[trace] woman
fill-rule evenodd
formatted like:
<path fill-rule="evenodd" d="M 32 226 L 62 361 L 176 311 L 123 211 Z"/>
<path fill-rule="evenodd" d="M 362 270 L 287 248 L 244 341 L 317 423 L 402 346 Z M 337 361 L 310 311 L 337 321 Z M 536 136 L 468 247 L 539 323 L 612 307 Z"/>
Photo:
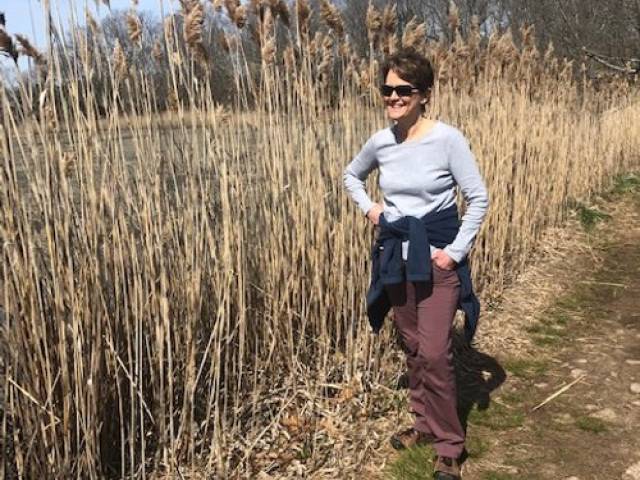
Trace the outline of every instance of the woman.
<path fill-rule="evenodd" d="M 402 52 L 389 57 L 382 68 L 384 83 L 380 88 L 387 114 L 394 124 L 372 135 L 344 172 L 344 184 L 347 191 L 372 224 L 379 225 L 380 231 L 372 253 L 372 284 L 367 296 L 368 315 L 374 329 L 378 330 L 387 311 L 392 307 L 395 321 L 405 348 L 409 376 L 410 406 L 415 416 L 415 425 L 394 435 L 390 441 L 395 448 L 404 448 L 419 444 L 432 443 L 436 451 L 435 478 L 441 480 L 460 479 L 459 459 L 464 449 L 465 433 L 457 416 L 455 379 L 451 347 L 452 326 L 457 307 L 463 309 L 466 315 L 465 331 L 469 342 L 473 335 L 480 306 L 473 292 L 467 258 L 488 207 L 487 191 L 465 137 L 456 129 L 442 122 L 428 119 L 426 113 L 434 78 L 430 62 L 417 52 Z M 385 199 L 382 205 L 372 201 L 365 190 L 365 179 L 376 167 L 379 171 L 379 185 Z M 456 187 L 460 189 L 467 205 L 460 225 L 456 205 Z"/>

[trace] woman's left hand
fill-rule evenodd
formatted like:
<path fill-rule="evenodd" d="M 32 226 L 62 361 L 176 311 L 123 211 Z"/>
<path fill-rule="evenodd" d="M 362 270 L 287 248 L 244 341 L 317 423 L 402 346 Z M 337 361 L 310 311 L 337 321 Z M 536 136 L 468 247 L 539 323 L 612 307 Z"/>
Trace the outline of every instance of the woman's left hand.
<path fill-rule="evenodd" d="M 444 250 L 440 249 L 436 249 L 432 255 L 432 260 L 435 265 L 440 268 L 446 270 L 454 270 L 456 266 L 456 262 L 452 259 L 447 254 Z"/>

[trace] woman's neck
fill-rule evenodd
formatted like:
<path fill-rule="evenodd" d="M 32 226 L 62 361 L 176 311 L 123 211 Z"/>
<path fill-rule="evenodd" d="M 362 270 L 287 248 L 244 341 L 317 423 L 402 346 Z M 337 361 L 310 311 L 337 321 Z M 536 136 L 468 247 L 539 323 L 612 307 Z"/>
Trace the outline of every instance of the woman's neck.
<path fill-rule="evenodd" d="M 402 121 L 396 121 L 396 129 L 398 136 L 404 140 L 407 139 L 414 138 L 421 130 L 424 118 L 420 115 L 415 118 L 406 119 Z"/>

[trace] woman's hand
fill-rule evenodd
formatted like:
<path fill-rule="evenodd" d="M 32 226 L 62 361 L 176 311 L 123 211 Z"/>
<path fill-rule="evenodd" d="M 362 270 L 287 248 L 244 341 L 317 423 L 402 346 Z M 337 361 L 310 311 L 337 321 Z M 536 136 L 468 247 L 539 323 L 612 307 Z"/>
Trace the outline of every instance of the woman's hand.
<path fill-rule="evenodd" d="M 456 262 L 452 259 L 447 254 L 444 250 L 440 249 L 435 249 L 432 255 L 432 260 L 435 265 L 440 268 L 446 270 L 454 270 L 456 266 Z"/>
<path fill-rule="evenodd" d="M 375 203 L 369 210 L 366 215 L 366 216 L 373 225 L 378 225 L 380 216 L 383 212 L 383 208 L 381 204 Z"/>

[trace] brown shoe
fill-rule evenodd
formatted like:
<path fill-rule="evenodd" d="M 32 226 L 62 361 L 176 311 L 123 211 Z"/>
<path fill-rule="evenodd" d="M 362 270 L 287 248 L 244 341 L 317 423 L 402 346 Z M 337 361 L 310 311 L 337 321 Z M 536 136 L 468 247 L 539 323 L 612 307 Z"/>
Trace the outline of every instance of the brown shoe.
<path fill-rule="evenodd" d="M 434 438 L 432 435 L 422 432 L 410 427 L 405 430 L 395 433 L 390 440 L 391 445 L 397 450 L 400 450 L 419 445 L 425 445 L 433 442 Z"/>
<path fill-rule="evenodd" d="M 461 476 L 460 467 L 457 460 L 453 458 L 447 457 L 437 456 L 435 465 L 434 470 L 434 480 L 460 480 Z"/>

